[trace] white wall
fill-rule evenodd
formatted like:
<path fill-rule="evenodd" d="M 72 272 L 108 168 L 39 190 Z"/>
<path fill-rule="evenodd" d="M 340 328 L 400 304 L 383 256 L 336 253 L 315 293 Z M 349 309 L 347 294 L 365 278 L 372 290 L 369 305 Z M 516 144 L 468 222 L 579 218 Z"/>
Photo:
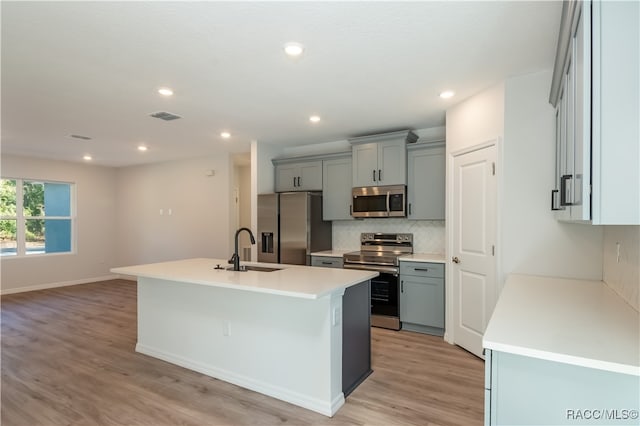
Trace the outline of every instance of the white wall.
<path fill-rule="evenodd" d="M 239 227 L 246 227 L 251 228 L 251 207 L 252 203 L 251 194 L 251 170 L 250 166 L 237 167 L 238 177 L 238 186 L 240 194 L 239 201 Z M 240 237 L 240 246 L 241 248 L 250 246 L 250 241 L 247 233 L 243 232 Z M 250 259 L 242 259 L 246 261 Z"/>
<path fill-rule="evenodd" d="M 454 152 L 480 144 L 504 136 L 504 83 L 500 83 L 485 90 L 447 110 L 446 115 L 446 142 L 447 158 Z"/>
<path fill-rule="evenodd" d="M 233 249 L 230 243 L 231 217 L 231 181 L 233 172 L 229 155 L 223 152 L 218 155 L 178 161 L 120 168 L 117 177 L 117 229 L 118 252 L 116 266 L 122 266 L 197 257 L 229 258 Z M 206 176 L 210 170 L 215 170 L 214 176 Z"/>
<path fill-rule="evenodd" d="M 116 248 L 122 246 L 116 242 L 116 169 L 69 162 L 55 161 L 7 155 L 2 155 L 2 177 L 9 177 L 72 182 L 76 184 L 77 214 L 76 222 L 77 252 L 73 254 L 60 254 L 28 257 L 24 258 L 1 258 L 1 290 L 3 294 L 18 291 L 23 291 L 112 278 L 109 269 L 113 266 Z"/>
<path fill-rule="evenodd" d="M 505 102 L 504 139 L 502 149 L 502 202 L 499 207 L 501 218 L 501 243 L 499 247 L 501 266 L 500 282 L 501 286 L 508 273 L 515 273 L 602 280 L 602 228 L 597 226 L 564 223 L 556 220 L 550 208 L 550 192 L 554 185 L 555 159 L 555 113 L 548 101 L 548 96 L 551 79 L 551 70 L 508 79 L 505 83 Z"/>
<path fill-rule="evenodd" d="M 604 226 L 603 272 L 603 280 L 638 312 L 640 303 L 640 226 Z M 618 257 L 618 242 L 620 246 Z"/>
<path fill-rule="evenodd" d="M 252 141 L 251 146 L 251 200 L 257 200 L 258 194 L 272 193 L 274 190 L 275 171 L 271 159 L 281 156 L 283 151 L 282 147 Z M 257 232 L 257 203 L 254 202 L 251 207 L 251 229 Z M 252 248 L 252 259 L 257 259 L 257 248 L 255 244 Z"/>

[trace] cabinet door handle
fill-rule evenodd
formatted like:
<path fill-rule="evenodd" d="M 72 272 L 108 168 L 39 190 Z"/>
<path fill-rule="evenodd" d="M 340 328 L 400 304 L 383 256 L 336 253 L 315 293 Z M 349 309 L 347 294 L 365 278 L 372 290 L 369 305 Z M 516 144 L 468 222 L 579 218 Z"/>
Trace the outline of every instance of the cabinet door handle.
<path fill-rule="evenodd" d="M 300 187 L 301 187 L 301 177 L 297 177 L 297 186 Z"/>
<path fill-rule="evenodd" d="M 569 206 L 573 205 L 573 204 L 572 200 L 568 200 L 567 191 L 569 188 L 567 184 L 567 181 L 572 181 L 574 176 L 570 175 L 562 175 L 560 181 L 561 185 L 560 190 L 560 205 L 563 206 Z"/>
<path fill-rule="evenodd" d="M 427 268 L 414 268 L 415 272 L 416 271 L 428 272 L 430 270 Z"/>
<path fill-rule="evenodd" d="M 377 171 L 373 170 L 373 180 L 375 183 L 376 179 L 376 172 Z"/>
<path fill-rule="evenodd" d="M 555 189 L 551 191 L 551 210 L 554 211 L 560 210 L 564 210 L 564 208 L 560 206 L 558 206 L 558 200 L 559 190 Z"/>
<path fill-rule="evenodd" d="M 325 261 L 320 262 L 324 265 L 331 265 L 334 263 L 326 261 Z"/>
<path fill-rule="evenodd" d="M 351 205 L 349 207 L 350 213 L 349 213 L 351 217 L 353 215 L 352 208 L 353 210 L 353 206 Z"/>
<path fill-rule="evenodd" d="M 408 214 L 411 215 L 412 213 L 412 205 L 410 202 L 408 205 Z"/>
<path fill-rule="evenodd" d="M 378 173 L 378 181 L 379 181 L 383 180 L 381 178 L 381 171 L 379 168 Z"/>
<path fill-rule="evenodd" d="M 296 177 L 293 177 L 293 186 L 296 187 Z"/>
<path fill-rule="evenodd" d="M 403 280 L 401 280 L 401 293 L 403 293 L 404 292 L 403 287 Z"/>

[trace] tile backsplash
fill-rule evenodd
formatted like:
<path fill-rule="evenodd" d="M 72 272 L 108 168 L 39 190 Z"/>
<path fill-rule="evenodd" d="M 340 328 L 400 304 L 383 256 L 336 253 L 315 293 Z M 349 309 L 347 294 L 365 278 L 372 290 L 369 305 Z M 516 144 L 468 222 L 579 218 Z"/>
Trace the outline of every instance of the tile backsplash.
<path fill-rule="evenodd" d="M 414 252 L 419 253 L 429 253 L 444 254 L 445 250 L 445 221 L 421 221 L 402 219 L 364 219 L 360 220 L 340 221 L 333 221 L 333 250 L 351 250 L 355 251 L 360 249 L 360 234 L 364 232 L 403 233 L 412 233 L 414 238 Z"/>
<path fill-rule="evenodd" d="M 615 291 L 637 311 L 639 310 L 640 300 L 640 226 L 604 226 L 603 269 L 603 281 Z"/>

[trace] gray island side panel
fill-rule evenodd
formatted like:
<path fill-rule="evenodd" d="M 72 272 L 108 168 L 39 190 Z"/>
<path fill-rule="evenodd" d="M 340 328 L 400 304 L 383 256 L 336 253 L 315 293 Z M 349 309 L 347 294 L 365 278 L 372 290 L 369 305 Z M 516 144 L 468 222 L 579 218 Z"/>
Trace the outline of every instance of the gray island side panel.
<path fill-rule="evenodd" d="M 372 373 L 371 364 L 371 337 L 370 314 L 370 280 L 348 287 L 343 296 L 343 312 L 342 319 L 343 323 L 342 364 L 342 390 L 346 398 L 349 394 Z"/>

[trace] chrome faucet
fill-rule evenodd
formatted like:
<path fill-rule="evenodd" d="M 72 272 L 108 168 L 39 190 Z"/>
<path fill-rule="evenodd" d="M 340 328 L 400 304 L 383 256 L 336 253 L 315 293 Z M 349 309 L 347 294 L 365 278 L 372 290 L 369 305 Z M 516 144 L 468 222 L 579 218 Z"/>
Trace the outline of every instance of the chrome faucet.
<path fill-rule="evenodd" d="M 243 227 L 236 231 L 235 236 L 235 246 L 234 253 L 232 257 L 229 261 L 229 263 L 233 263 L 233 271 L 240 271 L 240 264 L 238 252 L 238 238 L 241 231 L 247 231 L 249 234 L 251 244 L 254 245 L 256 244 L 254 236 L 252 232 L 249 228 Z"/>

